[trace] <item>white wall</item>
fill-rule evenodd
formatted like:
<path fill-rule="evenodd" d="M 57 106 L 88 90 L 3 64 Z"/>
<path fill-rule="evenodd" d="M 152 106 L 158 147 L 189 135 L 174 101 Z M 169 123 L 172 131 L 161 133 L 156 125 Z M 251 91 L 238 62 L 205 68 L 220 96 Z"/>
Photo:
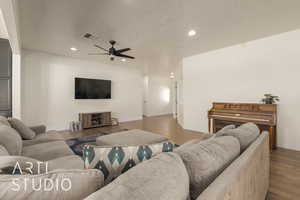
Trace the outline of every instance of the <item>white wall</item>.
<path fill-rule="evenodd" d="M 83 112 L 112 111 L 114 116 L 118 117 L 120 121 L 124 121 L 137 120 L 142 118 L 142 99 L 143 81 L 142 70 L 138 67 L 109 65 L 87 60 L 81 60 L 70 58 L 57 56 L 44 53 L 27 50 L 22 50 L 22 116 L 24 121 L 29 125 L 46 124 L 49 129 L 59 129 L 57 130 L 67 129 L 71 120 L 78 120 L 78 113 Z M 112 100 L 74 100 L 74 78 L 79 77 L 112 80 Z"/>
<path fill-rule="evenodd" d="M 300 63 L 300 30 L 290 32 L 254 41 L 244 44 L 230 47 L 203 54 L 188 57 L 183 59 L 184 115 L 184 128 L 199 131 L 207 131 L 208 127 L 207 120 L 207 112 L 213 102 L 259 102 L 265 93 L 270 93 L 280 96 L 281 100 L 278 106 L 278 145 L 282 147 L 293 149 L 300 150 L 300 126 L 299 122 L 300 104 L 300 89 L 299 85 Z"/>
<path fill-rule="evenodd" d="M 18 2 L 15 0 L 0 0 L 0 36 L 9 40 L 11 48 L 13 53 L 12 62 L 12 105 L 13 117 L 21 118 L 21 89 L 20 91 L 21 83 L 21 73 L 20 75 L 21 67 L 21 59 L 20 40 L 19 31 L 18 14 L 17 9 L 18 11 Z"/>
<path fill-rule="evenodd" d="M 19 54 L 13 54 L 12 57 L 12 97 L 12 116 L 16 118 L 20 119 L 22 118 L 21 113 L 21 55 Z"/>

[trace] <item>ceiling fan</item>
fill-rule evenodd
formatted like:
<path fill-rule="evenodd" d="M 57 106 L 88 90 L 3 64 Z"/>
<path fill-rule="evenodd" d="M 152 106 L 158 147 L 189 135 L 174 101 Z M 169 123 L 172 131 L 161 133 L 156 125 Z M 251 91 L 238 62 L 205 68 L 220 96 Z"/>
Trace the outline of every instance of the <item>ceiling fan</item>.
<path fill-rule="evenodd" d="M 115 49 L 114 44 L 115 46 L 116 42 L 117 41 L 111 40 L 108 42 L 112 45 L 111 46 L 109 49 L 106 49 L 96 44 L 94 44 L 94 46 L 106 52 L 104 53 L 89 53 L 89 55 L 106 55 L 110 56 L 110 60 L 113 61 L 114 61 L 115 57 L 120 57 L 124 58 L 135 59 L 134 57 L 127 55 L 123 54 L 123 53 L 128 51 L 132 49 L 128 48 L 118 49 L 120 50 Z M 87 33 L 82 37 L 89 39 L 95 39 L 96 37 L 89 33 Z"/>

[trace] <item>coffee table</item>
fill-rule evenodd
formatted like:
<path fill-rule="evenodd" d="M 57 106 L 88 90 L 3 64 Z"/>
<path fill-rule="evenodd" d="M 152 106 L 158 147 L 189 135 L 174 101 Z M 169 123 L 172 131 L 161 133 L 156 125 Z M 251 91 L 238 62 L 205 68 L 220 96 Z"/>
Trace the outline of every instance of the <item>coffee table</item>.
<path fill-rule="evenodd" d="M 170 141 L 166 137 L 150 132 L 138 129 L 132 129 L 134 130 L 123 131 L 107 135 L 101 136 L 96 138 L 96 145 L 99 146 L 118 146 L 116 145 L 123 146 L 131 146 L 151 144 L 152 144 Z"/>

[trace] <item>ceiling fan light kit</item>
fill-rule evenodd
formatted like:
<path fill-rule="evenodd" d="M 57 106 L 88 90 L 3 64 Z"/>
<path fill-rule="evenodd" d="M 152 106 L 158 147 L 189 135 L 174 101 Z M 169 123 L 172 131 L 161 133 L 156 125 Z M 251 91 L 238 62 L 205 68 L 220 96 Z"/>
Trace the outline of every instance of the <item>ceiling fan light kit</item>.
<path fill-rule="evenodd" d="M 133 57 L 122 53 L 132 50 L 130 48 L 116 49 L 115 50 L 114 44 L 115 46 L 116 42 L 117 41 L 111 40 L 109 42 L 111 46 L 109 49 L 99 46 L 101 45 L 94 44 L 95 47 L 100 49 L 106 52 L 107 53 L 91 53 L 88 55 L 108 55 L 110 56 L 110 60 L 113 61 L 115 60 L 115 57 L 119 57 L 123 58 L 123 59 L 120 60 L 124 62 L 124 59 L 127 60 L 125 58 L 134 59 L 136 59 Z M 82 37 L 89 39 L 96 38 L 96 37 L 89 33 L 87 33 Z"/>
<path fill-rule="evenodd" d="M 75 47 L 71 47 L 70 50 L 74 51 L 78 51 L 79 50 Z"/>
<path fill-rule="evenodd" d="M 191 37 L 196 35 L 196 31 L 192 29 L 192 31 L 191 29 L 188 33 L 188 35 Z"/>

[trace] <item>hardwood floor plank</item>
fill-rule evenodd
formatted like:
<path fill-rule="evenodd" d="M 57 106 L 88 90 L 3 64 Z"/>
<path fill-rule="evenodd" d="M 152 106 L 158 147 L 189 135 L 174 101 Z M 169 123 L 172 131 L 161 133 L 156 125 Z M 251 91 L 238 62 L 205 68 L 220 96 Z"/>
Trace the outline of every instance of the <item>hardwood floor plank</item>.
<path fill-rule="evenodd" d="M 269 200 L 296 200 L 300 199 L 300 152 L 286 149 L 279 148 L 271 153 L 271 174 L 270 181 L 270 195 Z"/>

